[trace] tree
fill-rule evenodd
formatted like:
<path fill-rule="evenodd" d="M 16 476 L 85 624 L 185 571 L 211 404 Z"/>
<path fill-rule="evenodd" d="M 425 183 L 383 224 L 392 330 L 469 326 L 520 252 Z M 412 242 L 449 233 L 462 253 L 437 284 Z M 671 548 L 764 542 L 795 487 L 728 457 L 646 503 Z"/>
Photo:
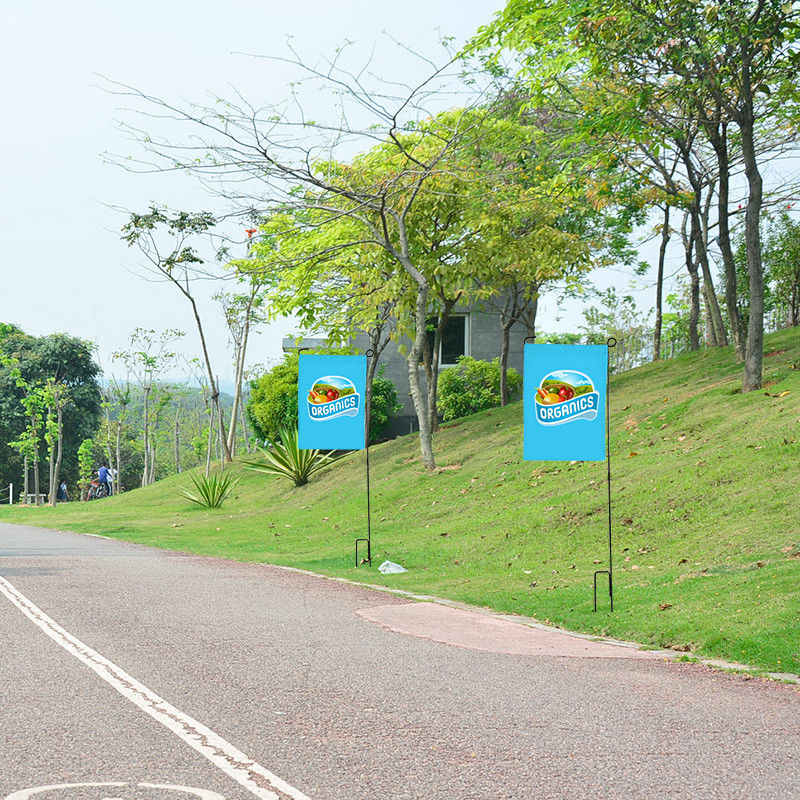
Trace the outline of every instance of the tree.
<path fill-rule="evenodd" d="M 211 392 L 212 403 L 217 413 L 224 461 L 232 461 L 225 430 L 217 383 L 211 363 L 203 327 L 196 299 L 192 291 L 191 279 L 197 274 L 200 265 L 205 263 L 189 242 L 201 235 L 207 234 L 215 224 L 214 216 L 207 212 L 192 213 L 183 211 L 171 213 L 167 210 L 154 205 L 144 214 L 132 213 L 127 224 L 122 228 L 123 240 L 130 246 L 136 246 L 149 262 L 153 270 L 174 285 L 190 304 L 197 328 Z M 167 233 L 168 245 L 164 253 L 159 242 L 159 233 Z"/>
<path fill-rule="evenodd" d="M 144 402 L 143 413 L 143 445 L 144 459 L 141 486 L 151 485 L 155 479 L 155 427 L 156 421 L 153 417 L 153 409 L 158 410 L 158 403 L 153 402 L 158 393 L 157 378 L 175 361 L 175 353 L 169 349 L 173 342 L 186 334 L 176 329 L 168 329 L 159 334 L 152 330 L 136 328 L 130 336 L 130 350 L 114 352 L 113 358 L 122 360 L 130 374 L 134 375 L 142 390 Z"/>
<path fill-rule="evenodd" d="M 777 312 L 782 323 L 792 326 L 800 326 L 800 222 L 790 216 L 787 210 L 782 210 L 777 216 L 768 230 L 765 243 L 764 256 L 765 272 L 768 277 Z"/>
<path fill-rule="evenodd" d="M 55 508 L 57 501 L 57 489 L 61 480 L 60 473 L 63 456 L 63 417 L 64 409 L 69 401 L 69 394 L 66 386 L 57 382 L 52 378 L 48 378 L 44 387 L 40 390 L 41 396 L 41 405 L 46 411 L 44 423 L 44 437 L 49 449 L 49 484 L 48 497 L 50 505 Z"/>
<path fill-rule="evenodd" d="M 447 198 L 451 191 L 436 192 L 435 180 L 450 181 L 457 166 L 449 159 L 464 142 L 479 135 L 488 113 L 480 109 L 481 89 L 471 75 L 470 106 L 440 114 L 453 90 L 439 92 L 454 77 L 445 73 L 454 63 L 450 58 L 444 68 L 430 70 L 416 86 L 400 88 L 397 82 L 370 89 L 365 86 L 366 70 L 347 71 L 344 54 L 340 51 L 328 65 L 317 68 L 295 54 L 288 60 L 310 78 L 333 90 L 336 103 L 334 123 L 318 123 L 305 117 L 298 99 L 299 116 L 294 120 L 286 106 L 265 107 L 227 102 L 205 110 L 196 106 L 182 109 L 124 86 L 121 93 L 139 99 L 156 114 L 167 113 L 188 123 L 201 136 L 188 145 L 172 145 L 145 133 L 139 139 L 165 169 L 182 169 L 208 179 L 220 178 L 221 192 L 262 217 L 279 208 L 300 208 L 314 212 L 316 226 L 337 225 L 346 219 L 354 235 L 346 242 L 339 240 L 336 249 L 367 246 L 382 251 L 412 287 L 410 345 L 407 355 L 409 382 L 420 429 L 421 456 L 425 469 L 435 468 L 428 401 L 421 384 L 418 364 L 424 354 L 432 277 L 419 262 L 412 246 L 418 205 Z M 359 148 L 366 152 L 346 160 L 337 154 L 345 147 L 350 154 Z M 460 187 L 468 189 L 470 184 L 464 179 Z"/>
<path fill-rule="evenodd" d="M 298 399 L 299 353 L 286 353 L 281 362 L 252 382 L 251 396 L 247 406 L 247 411 L 252 427 L 259 439 L 271 442 L 280 441 L 282 430 L 295 430 L 298 425 Z M 370 444 L 377 441 L 402 407 L 398 402 L 396 389 L 390 380 L 382 378 L 380 371 L 373 382 L 374 390 L 369 400 L 368 413 L 365 423 Z M 337 349 L 325 348 L 322 352 L 332 353 Z"/>
<path fill-rule="evenodd" d="M 248 261 L 243 265 L 236 264 L 241 279 L 249 282 L 248 292 L 236 294 L 219 291 L 214 296 L 222 309 L 234 348 L 234 394 L 233 407 L 227 435 L 227 446 L 230 454 L 235 455 L 235 441 L 237 422 L 241 415 L 243 424 L 245 420 L 243 410 L 242 389 L 247 349 L 251 327 L 267 320 L 264 295 L 260 293 L 262 288 L 258 272 L 254 270 L 252 262 Z M 246 449 L 249 454 L 249 448 L 245 435 Z"/>
<path fill-rule="evenodd" d="M 93 443 L 91 439 L 85 439 L 81 443 L 77 451 L 78 464 L 79 470 L 78 477 L 79 499 L 82 501 L 87 500 L 89 487 L 92 479 L 94 468 L 94 460 Z"/>
<path fill-rule="evenodd" d="M 69 483 L 77 480 L 77 449 L 81 441 L 94 435 L 97 428 L 101 411 L 101 400 L 97 377 L 101 370 L 94 360 L 92 344 L 61 333 L 34 338 L 15 326 L 0 326 L 0 441 L 8 443 L 24 441 L 22 448 L 0 447 L 0 478 L 4 481 L 17 483 L 26 461 L 33 470 L 34 483 L 38 485 L 39 479 L 38 465 L 34 467 L 34 459 L 38 461 L 38 449 L 42 441 L 44 419 L 47 409 L 41 405 L 41 392 L 51 380 L 55 386 L 63 386 L 71 401 L 62 408 L 62 475 Z M 56 425 L 58 413 L 54 406 Z"/>
<path fill-rule="evenodd" d="M 682 0 L 664 3 L 653 0 L 599 0 L 589 6 L 579 0 L 532 2 L 528 0 L 511 0 L 495 22 L 483 30 L 478 43 L 484 46 L 504 45 L 522 52 L 527 75 L 540 98 L 560 89 L 565 82 L 602 84 L 610 95 L 624 96 L 626 111 L 663 106 L 665 99 L 699 121 L 712 141 L 720 173 L 726 178 L 720 200 L 721 241 L 729 291 L 733 291 L 730 254 L 726 250 L 727 223 L 728 127 L 736 126 L 748 189 L 745 217 L 745 232 L 751 312 L 748 325 L 742 391 L 749 391 L 761 387 L 763 347 L 764 280 L 759 223 L 764 197 L 760 167 L 767 142 L 786 140 L 775 131 L 797 111 L 798 69 L 797 35 L 800 12 L 796 3 L 783 0 L 744 0 L 734 3 Z M 622 114 L 623 125 L 633 125 L 633 114 Z M 729 318 L 735 313 L 729 296 Z M 703 245 L 697 233 L 690 239 Z"/>
<path fill-rule="evenodd" d="M 123 479 L 122 440 L 127 420 L 128 412 L 131 401 L 131 394 L 130 375 L 128 374 L 123 382 L 112 375 L 108 384 L 107 395 L 107 408 L 116 407 L 115 458 L 108 461 L 114 465 L 117 472 L 116 483 L 114 489 L 117 494 L 123 491 Z M 108 431 L 109 437 L 111 428 L 111 418 L 109 413 L 107 417 Z"/>

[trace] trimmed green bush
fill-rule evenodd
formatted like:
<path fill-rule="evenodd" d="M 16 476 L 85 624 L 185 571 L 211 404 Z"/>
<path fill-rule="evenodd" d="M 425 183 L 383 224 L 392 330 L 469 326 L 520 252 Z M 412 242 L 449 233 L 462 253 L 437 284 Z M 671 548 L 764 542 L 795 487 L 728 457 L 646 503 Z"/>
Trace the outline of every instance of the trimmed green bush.
<path fill-rule="evenodd" d="M 299 354 L 288 352 L 280 363 L 251 383 L 251 395 L 246 407 L 248 420 L 258 439 L 263 442 L 280 440 L 281 429 L 291 429 L 298 426 L 298 384 Z"/>
<path fill-rule="evenodd" d="M 248 420 L 257 438 L 263 441 L 274 442 L 281 439 L 281 430 L 290 430 L 298 426 L 298 382 L 299 358 L 297 353 L 287 353 L 283 361 L 251 383 L 251 396 L 246 408 Z M 402 407 L 398 400 L 396 388 L 391 381 L 383 377 L 382 365 L 373 383 L 369 439 L 372 444 L 377 441 Z"/>
<path fill-rule="evenodd" d="M 396 388 L 392 381 L 383 376 L 385 366 L 381 366 L 373 381 L 372 396 L 370 411 L 369 442 L 374 443 L 378 441 L 383 433 L 395 418 L 398 412 L 402 409 L 402 405 L 399 401 Z"/>
<path fill-rule="evenodd" d="M 441 371 L 438 378 L 438 407 L 445 421 L 461 418 L 500 405 L 500 361 L 498 357 L 491 361 L 477 360 L 467 356 L 460 356 L 455 367 L 450 367 Z M 509 367 L 508 372 L 509 399 L 516 399 L 522 387 L 522 376 L 514 369 Z"/>

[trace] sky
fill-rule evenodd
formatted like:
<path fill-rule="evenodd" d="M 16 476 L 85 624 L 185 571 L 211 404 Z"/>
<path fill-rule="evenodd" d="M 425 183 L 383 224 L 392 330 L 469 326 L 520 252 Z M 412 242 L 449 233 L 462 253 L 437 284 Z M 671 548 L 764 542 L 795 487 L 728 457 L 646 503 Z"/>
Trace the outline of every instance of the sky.
<path fill-rule="evenodd" d="M 411 81 L 422 63 L 391 40 L 441 62 L 440 36 L 451 36 L 459 46 L 506 4 L 504 0 L 406 0 L 402 3 L 381 3 L 374 0 L 296 0 L 292 2 L 229 0 L 224 6 L 205 0 L 143 0 L 135 5 L 84 0 L 34 0 L 5 7 L 0 40 L 0 71 L 5 105 L 0 144 L 3 160 L 0 210 L 0 321 L 15 323 L 34 336 L 61 331 L 94 342 L 106 377 L 124 375 L 124 368 L 111 355 L 127 348 L 133 329 L 181 329 L 187 334 L 176 349 L 191 358 L 201 352 L 189 305 L 173 286 L 146 281 L 143 257 L 119 238 L 128 211 L 144 211 L 153 203 L 183 210 L 225 212 L 225 206 L 186 174 L 138 174 L 109 162 L 108 153 L 121 159 L 142 157 L 141 146 L 125 132 L 124 124 L 152 126 L 164 134 L 170 129 L 132 114 L 129 100 L 110 91 L 115 81 L 174 103 L 211 103 L 216 96 L 232 98 L 236 90 L 252 104 L 277 104 L 289 95 L 288 84 L 299 77 L 297 69 L 266 57 L 288 56 L 287 37 L 309 63 L 331 55 L 346 42 L 351 42 L 356 63 L 372 60 L 372 70 L 390 80 Z M 209 295 L 218 287 L 205 285 L 198 292 L 214 369 L 226 385 L 233 376 L 232 356 L 222 314 Z M 262 326 L 251 339 L 248 366 L 273 364 L 280 358 L 282 337 L 298 332 L 294 321 L 284 319 Z M 559 310 L 553 295 L 541 300 L 537 327 L 545 331 L 580 331 L 583 304 L 572 302 Z M 593 282 L 629 292 L 630 271 L 594 273 Z M 667 267 L 671 283 L 684 271 L 679 237 L 674 235 Z M 653 307 L 652 275 L 640 281 L 636 296 L 641 309 Z M 655 264 L 658 241 L 641 248 L 641 257 Z M 312 93 L 308 115 L 330 118 L 327 104 L 316 110 Z M 800 174 L 797 162 L 775 170 Z"/>
<path fill-rule="evenodd" d="M 437 58 L 439 32 L 463 43 L 504 4 L 503 0 L 406 0 L 402 3 L 381 3 L 370 0 L 296 0 L 292 2 L 229 0 L 224 5 L 206 0 L 143 0 L 137 3 L 35 0 L 6 6 L 0 40 L 0 62 L 5 110 L 0 140 L 3 162 L 0 206 L 0 321 L 15 323 L 34 336 L 61 331 L 95 342 L 105 375 L 123 373 L 111 354 L 126 348 L 135 327 L 159 330 L 178 328 L 188 332 L 180 348 L 191 356 L 200 354 L 189 306 L 172 285 L 150 283 L 142 277 L 144 260 L 120 239 L 120 229 L 127 219 L 123 209 L 142 212 L 152 202 L 180 209 L 222 211 L 221 201 L 210 197 L 192 178 L 181 174 L 135 174 L 108 162 L 103 154 L 139 157 L 139 146 L 126 135 L 120 123 L 138 123 L 126 109 L 126 101 L 110 92 L 108 81 L 116 81 L 168 100 L 205 102 L 213 95 L 231 97 L 234 88 L 252 102 L 277 102 L 288 96 L 287 84 L 298 75 L 279 63 L 247 54 L 285 56 L 287 36 L 308 58 L 329 54 L 348 40 L 366 58 L 374 51 L 375 68 L 387 76 L 406 76 L 413 62 L 388 37 Z M 233 375 L 223 316 L 201 290 L 212 360 L 223 381 Z M 280 358 L 282 337 L 295 331 L 291 319 L 265 325 L 252 341 L 248 363 L 270 363 Z"/>

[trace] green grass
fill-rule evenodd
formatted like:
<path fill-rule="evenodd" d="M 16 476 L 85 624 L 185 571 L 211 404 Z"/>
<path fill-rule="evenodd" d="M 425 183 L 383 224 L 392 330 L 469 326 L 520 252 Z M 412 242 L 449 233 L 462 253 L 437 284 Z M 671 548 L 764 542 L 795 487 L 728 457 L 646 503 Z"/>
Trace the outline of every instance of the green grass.
<path fill-rule="evenodd" d="M 371 448 L 373 568 L 354 566 L 354 539 L 366 533 L 364 452 L 353 454 L 315 476 L 309 485 L 295 490 L 287 480 L 232 467 L 241 479 L 234 496 L 219 511 L 196 508 L 177 493 L 189 480 L 184 474 L 110 500 L 42 509 L 0 509 L 0 520 L 100 534 L 170 549 L 291 566 L 529 616 L 574 630 L 637 641 L 648 646 L 679 648 L 695 656 L 721 658 L 776 672 L 800 672 L 800 355 L 800 329 L 767 336 L 763 392 L 739 393 L 741 368 L 734 364 L 731 349 L 713 350 L 643 367 L 611 379 L 611 429 L 615 610 L 609 613 L 607 590 L 600 588 L 598 613 L 593 613 L 592 574 L 607 565 L 607 491 L 605 463 L 523 462 L 521 404 L 485 412 L 443 426 L 434 443 L 440 470 L 428 474 L 421 469 L 417 436 L 409 436 Z M 409 572 L 381 577 L 376 568 L 385 558 L 401 563 Z"/>

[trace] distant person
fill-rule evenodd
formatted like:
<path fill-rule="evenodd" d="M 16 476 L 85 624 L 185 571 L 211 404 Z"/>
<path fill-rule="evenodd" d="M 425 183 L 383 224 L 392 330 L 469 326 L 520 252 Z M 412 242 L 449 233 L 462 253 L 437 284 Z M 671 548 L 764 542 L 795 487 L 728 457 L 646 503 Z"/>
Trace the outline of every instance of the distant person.
<path fill-rule="evenodd" d="M 65 502 L 68 500 L 66 483 L 62 480 L 58 488 L 57 493 L 57 501 Z"/>
<path fill-rule="evenodd" d="M 106 496 L 110 496 L 111 492 L 111 488 L 109 481 L 110 472 L 105 462 L 104 462 L 98 471 L 98 478 L 100 486 L 104 487 Z"/>

